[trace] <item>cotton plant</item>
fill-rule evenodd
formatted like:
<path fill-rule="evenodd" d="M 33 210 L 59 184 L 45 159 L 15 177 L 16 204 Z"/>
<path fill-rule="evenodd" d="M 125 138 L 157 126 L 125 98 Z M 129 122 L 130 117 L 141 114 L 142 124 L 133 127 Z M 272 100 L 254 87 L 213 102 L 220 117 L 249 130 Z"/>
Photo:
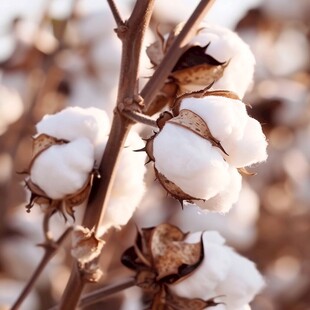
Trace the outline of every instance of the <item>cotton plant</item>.
<path fill-rule="evenodd" d="M 143 38 L 151 18 L 154 1 L 137 1 L 130 16 L 125 22 L 113 1 L 108 1 L 117 26 L 115 31 L 123 46 L 118 93 L 111 124 L 106 112 L 102 109 L 91 107 L 86 108 L 70 107 L 51 115 L 46 115 L 36 126 L 36 133 L 33 137 L 33 154 L 27 169 L 26 186 L 31 193 L 27 211 L 39 205 L 44 212 L 43 228 L 45 240 L 42 245 L 46 251 L 45 261 L 53 255 L 67 236 L 71 233 L 71 257 L 74 262 L 70 277 L 60 302 L 59 309 L 74 309 L 79 306 L 87 306 L 91 301 L 86 297 L 79 302 L 81 293 L 86 283 L 97 283 L 106 271 L 101 269 L 100 256 L 105 253 L 106 245 L 112 227 L 119 229 L 128 223 L 146 190 L 143 178 L 146 170 L 146 153 L 152 163 L 157 180 L 166 192 L 181 202 L 195 204 L 205 210 L 226 213 L 238 199 L 241 188 L 242 174 L 252 174 L 247 169 L 267 159 L 267 142 L 260 123 L 248 115 L 243 97 L 252 82 L 255 61 L 248 46 L 232 31 L 219 27 L 199 23 L 210 6 L 209 1 L 201 1 L 191 19 L 179 25 L 169 34 L 163 37 L 158 29 L 159 41 L 151 45 L 146 52 L 156 71 L 141 90 L 139 70 L 140 54 Z M 143 289 L 149 309 L 188 309 L 199 310 L 210 308 L 233 310 L 247 309 L 249 304 L 264 286 L 264 281 L 254 264 L 224 244 L 224 239 L 215 232 L 204 231 L 193 233 L 185 233 L 175 226 L 168 224 L 160 224 L 155 227 L 143 228 L 138 232 L 135 244 L 124 252 L 121 258 L 123 264 L 135 272 L 136 276 L 113 288 L 113 292 L 135 285 Z M 75 221 L 74 212 L 81 207 L 86 209 L 82 219 L 69 226 L 57 240 L 53 239 L 50 229 L 50 218 L 57 212 Z M 153 136 L 143 141 L 134 129 L 136 123 L 152 126 L 155 130 Z M 106 49 L 101 47 L 95 51 L 96 59 Z M 105 288 L 97 294 L 106 293 Z M 193 35 L 189 38 L 190 28 Z M 158 118 L 152 116 L 160 114 Z"/>

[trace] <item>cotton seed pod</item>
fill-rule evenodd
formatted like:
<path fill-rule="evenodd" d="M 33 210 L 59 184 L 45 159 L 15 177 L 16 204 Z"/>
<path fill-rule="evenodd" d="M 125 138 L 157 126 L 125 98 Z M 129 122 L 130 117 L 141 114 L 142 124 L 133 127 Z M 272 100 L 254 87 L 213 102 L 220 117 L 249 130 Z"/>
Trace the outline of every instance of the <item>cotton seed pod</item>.
<path fill-rule="evenodd" d="M 68 146 L 69 142 L 61 139 L 57 139 L 46 134 L 41 134 L 33 139 L 33 152 L 32 159 L 28 168 L 25 172 L 30 176 L 25 180 L 26 186 L 31 191 L 31 196 L 29 204 L 26 207 L 28 213 L 35 203 L 39 205 L 60 211 L 66 218 L 66 214 L 67 214 L 74 218 L 74 213 L 73 209 L 74 207 L 82 204 L 88 197 L 91 187 L 94 173 L 90 165 L 89 173 L 86 173 L 82 183 L 75 190 L 60 197 L 52 196 L 48 193 L 48 188 L 44 189 L 42 188 L 36 183 L 37 177 L 32 171 L 38 160 L 40 160 L 40 156 L 45 155 L 45 153 L 53 147 L 58 146 Z M 45 170 L 45 175 L 40 175 L 40 178 L 46 179 L 48 174 L 51 172 Z"/>
<path fill-rule="evenodd" d="M 102 272 L 99 267 L 99 259 L 102 249 L 104 245 L 104 241 L 96 237 L 94 231 L 82 226 L 76 226 L 73 232 L 72 241 L 72 246 L 71 253 L 73 257 L 75 257 L 78 262 L 79 268 L 83 273 L 85 280 L 92 282 L 98 282 L 102 274 Z"/>
<path fill-rule="evenodd" d="M 176 95 L 195 90 L 200 90 L 204 89 L 222 77 L 225 69 L 229 62 L 229 61 L 220 62 L 208 54 L 207 50 L 210 44 L 210 42 L 204 46 L 189 43 L 186 50 L 181 56 L 174 67 L 166 82 L 148 109 L 148 114 L 151 115 L 161 110 L 166 105 L 170 106 L 173 102 Z M 176 36 L 178 35 L 184 24 L 179 24 L 176 28 L 172 30 L 166 38 L 161 35 L 158 30 L 158 33 L 159 40 L 152 44 L 147 49 L 147 54 L 155 68 L 159 65 Z"/>
<path fill-rule="evenodd" d="M 217 305 L 213 298 L 207 300 L 196 298 L 183 298 L 176 295 L 171 292 L 168 286 L 169 284 L 176 283 L 189 276 L 202 262 L 205 257 L 201 254 L 204 253 L 202 244 L 199 242 L 190 245 L 184 242 L 187 234 L 182 232 L 178 227 L 168 224 L 161 224 L 156 227 L 142 229 L 137 235 L 135 245 L 127 249 L 122 256 L 122 264 L 136 272 L 136 284 L 146 292 L 151 295 L 151 304 L 149 309 L 164 309 L 171 310 L 176 309 L 183 310 L 187 309 L 202 310 L 208 307 Z"/>
<path fill-rule="evenodd" d="M 205 200 L 209 199 L 224 189 L 226 185 L 226 181 L 230 180 L 228 166 L 223 159 L 220 154 L 216 149 L 222 150 L 225 154 L 225 151 L 218 140 L 213 137 L 206 123 L 196 114 L 189 110 L 183 109 L 177 117 L 173 117 L 169 112 L 162 113 L 157 122 L 161 131 L 153 136 L 147 141 L 145 149 L 151 161 L 155 161 L 155 171 L 157 179 L 169 194 L 181 202 L 186 201 L 193 203 L 195 201 L 199 201 L 203 204 Z M 195 195 L 193 194 L 197 189 L 190 191 L 188 186 L 182 186 L 177 177 L 174 181 L 172 174 L 170 174 L 168 178 L 163 171 L 160 162 L 158 163 L 156 156 L 154 154 L 154 140 L 157 144 L 157 139 L 162 140 L 162 133 L 165 132 L 168 126 L 178 135 L 184 132 L 184 136 L 191 135 L 189 139 L 203 139 L 198 143 L 207 144 L 203 147 L 206 152 L 210 152 L 214 155 L 207 155 L 206 157 L 211 156 L 211 166 L 206 169 L 216 174 L 218 170 L 219 175 L 225 179 L 225 182 L 217 181 L 218 178 L 214 178 L 215 183 L 210 179 L 210 190 L 206 189 L 199 190 L 200 195 Z M 184 158 L 180 159 L 182 156 L 182 147 L 179 147 L 176 161 L 186 162 L 186 154 L 184 154 Z M 188 148 L 194 148 L 190 143 L 196 141 L 180 142 L 180 144 L 186 148 L 184 144 L 188 143 Z M 184 174 L 184 178 L 185 183 L 191 183 L 191 175 L 185 176 Z M 161 154 L 165 154 L 165 148 L 159 146 Z M 198 180 L 200 171 L 197 171 L 196 176 L 197 182 L 202 183 Z M 167 161 L 167 154 L 165 161 L 168 164 L 171 161 Z M 170 158 L 172 163 L 174 163 L 174 158 Z M 212 166 L 215 161 L 216 165 L 213 168 Z M 170 139 L 174 140 L 173 135 Z M 205 166 L 205 162 L 202 166 Z M 168 166 L 174 166 L 172 164 Z M 178 169 L 182 169 L 180 166 Z M 178 139 L 177 135 L 175 138 Z"/>

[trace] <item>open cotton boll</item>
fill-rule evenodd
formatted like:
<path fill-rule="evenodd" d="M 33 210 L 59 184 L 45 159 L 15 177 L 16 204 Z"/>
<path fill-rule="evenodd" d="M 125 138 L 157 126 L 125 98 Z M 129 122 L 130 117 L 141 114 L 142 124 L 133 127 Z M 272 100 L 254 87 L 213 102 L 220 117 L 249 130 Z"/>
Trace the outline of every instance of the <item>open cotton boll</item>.
<path fill-rule="evenodd" d="M 213 137 L 219 140 L 224 149 L 228 154 L 228 156 L 223 153 L 225 160 L 230 164 L 236 167 L 244 167 L 267 159 L 267 142 L 261 126 L 259 122 L 249 116 L 242 101 L 220 96 L 207 96 L 203 98 L 187 98 L 181 101 L 180 109 L 188 109 L 199 115 L 207 124 Z"/>
<path fill-rule="evenodd" d="M 53 145 L 36 157 L 31 168 L 30 175 L 31 180 L 37 185 L 52 199 L 61 199 L 65 196 L 73 193 L 81 189 L 86 182 L 93 168 L 94 162 L 94 147 L 88 139 L 84 138 L 80 138 L 69 143 L 61 145 Z"/>
<path fill-rule="evenodd" d="M 223 244 L 225 240 L 216 232 L 209 231 L 203 233 L 203 243 L 205 256 L 199 267 L 184 280 L 169 286 L 170 288 L 176 295 L 187 298 L 199 298 L 206 299 L 217 297 L 214 293 L 219 283 L 225 280 L 231 267 L 231 261 L 226 248 Z M 189 234 L 185 241 L 188 243 L 195 243 L 200 241 L 201 236 L 201 232 L 195 232 L 197 233 Z"/>
<path fill-rule="evenodd" d="M 37 131 L 39 134 L 43 133 L 54 137 L 60 139 L 71 141 L 78 138 L 87 138 L 95 146 L 95 154 L 96 164 L 100 163 L 101 158 L 106 142 L 110 124 L 107 114 L 102 110 L 93 107 L 87 108 L 73 107 L 69 107 L 53 115 L 45 115 L 41 121 L 36 126 Z"/>
<path fill-rule="evenodd" d="M 216 299 L 222 301 L 225 305 L 224 309 L 231 310 L 239 310 L 246 306 L 264 286 L 264 280 L 256 268 L 254 263 L 236 253 L 230 248 L 218 241 L 218 237 L 214 238 L 214 231 L 213 236 L 209 237 L 210 232 L 203 232 L 203 240 L 205 257 L 199 267 L 184 280 L 170 286 L 171 290 L 176 294 L 182 297 L 191 298 L 198 298 L 207 299 L 221 296 Z M 185 241 L 191 243 L 199 242 L 201 233 L 190 234 Z"/>
<path fill-rule="evenodd" d="M 117 227 L 127 224 L 143 196 L 145 192 L 144 174 L 146 170 L 145 163 L 145 153 L 141 152 L 136 152 L 133 150 L 141 149 L 144 144 L 142 140 L 136 132 L 132 131 L 127 138 L 124 148 L 121 155 L 120 162 L 112 189 L 111 196 L 103 222 L 100 229 L 104 232 L 112 226 Z"/>
<path fill-rule="evenodd" d="M 225 189 L 215 196 L 205 201 L 200 200 L 195 202 L 199 207 L 203 209 L 207 209 L 213 211 L 217 211 L 225 213 L 229 211 L 233 204 L 237 202 L 238 200 L 242 185 L 242 177 L 235 167 L 230 167 L 229 170 L 230 174 L 229 177 L 229 181 Z"/>
<path fill-rule="evenodd" d="M 205 46 L 209 43 L 206 53 L 220 62 L 229 62 L 228 66 L 225 68 L 223 76 L 213 84 L 212 89 L 223 89 L 235 92 L 241 99 L 251 84 L 253 79 L 255 60 L 254 56 L 248 45 L 238 36 L 238 34 L 226 28 L 214 25 L 203 25 L 197 36 L 195 36 L 189 44 Z"/>
<path fill-rule="evenodd" d="M 153 152 L 155 159 L 155 168 L 167 178 L 178 186 L 186 193 L 194 198 L 209 199 L 223 190 L 227 185 L 229 178 L 229 166 L 217 149 L 213 147 L 209 141 L 201 137 L 189 130 L 179 126 L 167 123 L 155 138 L 153 145 Z"/>

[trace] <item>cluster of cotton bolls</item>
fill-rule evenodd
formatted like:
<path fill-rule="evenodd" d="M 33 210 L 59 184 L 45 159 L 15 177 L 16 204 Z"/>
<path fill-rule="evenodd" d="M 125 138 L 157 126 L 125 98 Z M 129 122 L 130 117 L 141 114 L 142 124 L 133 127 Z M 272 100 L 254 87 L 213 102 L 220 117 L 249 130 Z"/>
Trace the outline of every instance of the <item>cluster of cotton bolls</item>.
<path fill-rule="evenodd" d="M 212 47 L 212 57 L 228 62 L 223 74 L 212 86 L 212 90 L 226 90 L 224 91 L 206 93 L 198 99 L 196 93 L 191 97 L 190 93 L 179 103 L 179 112 L 166 122 L 159 132 L 150 140 L 152 144 L 152 152 L 150 156 L 153 160 L 159 179 L 165 188 L 176 198 L 195 203 L 204 209 L 221 212 L 227 212 L 238 199 L 242 180 L 239 171 L 246 167 L 267 160 L 267 142 L 260 123 L 248 115 L 245 104 L 238 98 L 243 96 L 252 81 L 253 74 L 254 58 L 248 46 L 234 33 L 227 29 L 209 26 L 202 29 L 190 44 L 204 46 L 208 43 L 207 54 Z M 172 183 L 178 190 L 165 186 L 168 182 Z M 196 80 L 190 80 L 188 91 Z M 243 56 L 239 56 L 238 49 Z"/>
<path fill-rule="evenodd" d="M 47 115 L 36 125 L 37 133 L 37 137 L 43 134 L 66 141 L 67 143 L 52 145 L 33 158 L 30 170 L 30 180 L 45 193 L 47 197 L 56 200 L 62 200 L 78 191 L 88 182 L 89 176 L 93 170 L 99 167 L 102 155 L 106 145 L 109 129 L 109 120 L 105 112 L 96 108 L 89 108 L 85 109 L 77 107 L 70 107 L 52 115 Z M 145 188 L 143 178 L 145 172 L 144 161 L 144 155 L 133 151 L 141 146 L 141 140 L 137 133 L 133 132 L 127 137 L 125 148 L 120 161 L 120 168 L 116 176 L 116 183 L 113 189 L 110 204 L 103 225 L 104 231 L 112 226 L 118 227 L 127 223 L 143 195 Z M 128 182 L 128 175 L 132 176 Z"/>

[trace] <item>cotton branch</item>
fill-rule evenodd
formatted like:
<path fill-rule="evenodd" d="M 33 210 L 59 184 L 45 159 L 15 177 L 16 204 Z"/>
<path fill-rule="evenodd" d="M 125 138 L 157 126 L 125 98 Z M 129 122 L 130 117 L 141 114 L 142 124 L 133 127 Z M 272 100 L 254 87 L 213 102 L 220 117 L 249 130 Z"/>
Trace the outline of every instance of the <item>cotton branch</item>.
<path fill-rule="evenodd" d="M 117 101 L 117 107 L 115 110 L 110 134 L 101 163 L 99 170 L 101 177 L 99 183 L 93 187 L 90 201 L 84 216 L 83 225 L 91 230 L 94 226 L 97 229 L 104 215 L 115 176 L 119 156 L 124 145 L 125 140 L 133 122 L 127 118 L 121 115 L 121 111 L 128 102 L 132 103 L 132 106 L 139 106 L 138 93 L 138 85 L 139 63 L 141 48 L 144 34 L 150 20 L 153 7 L 154 1 L 150 1 L 138 0 L 129 19 L 126 23 L 126 27 L 116 30 L 123 46 L 122 51 L 122 55 L 121 68 Z M 75 309 L 84 286 L 85 282 L 82 278 L 82 273 L 79 269 L 75 261 L 69 281 L 66 288 L 61 302 L 60 309 Z"/>
<path fill-rule="evenodd" d="M 165 81 L 190 38 L 194 34 L 197 27 L 208 10 L 214 1 L 210 0 L 202 0 L 180 34 L 172 45 L 162 63 L 158 69 L 143 90 L 140 98 L 138 88 L 139 66 L 140 53 L 145 30 L 148 26 L 153 8 L 154 0 L 138 0 L 129 19 L 125 23 L 120 25 L 115 31 L 122 42 L 122 53 L 121 68 L 117 101 L 117 106 L 115 110 L 110 135 L 104 152 L 99 170 L 101 177 L 100 181 L 96 184 L 94 184 L 88 206 L 86 210 L 82 225 L 90 229 L 94 228 L 97 231 L 105 212 L 113 184 L 120 154 L 127 136 L 133 123 L 132 119 L 125 115 L 124 111 L 141 112 L 143 105 L 143 98 L 146 105 L 146 112 L 149 104 Z M 82 276 L 82 272 L 75 261 L 72 272 L 61 302 L 60 309 L 74 309 L 77 305 L 85 283 Z M 112 7 L 112 11 L 115 17 L 117 24 L 121 24 L 119 15 L 115 13 L 115 5 L 111 1 Z"/>

